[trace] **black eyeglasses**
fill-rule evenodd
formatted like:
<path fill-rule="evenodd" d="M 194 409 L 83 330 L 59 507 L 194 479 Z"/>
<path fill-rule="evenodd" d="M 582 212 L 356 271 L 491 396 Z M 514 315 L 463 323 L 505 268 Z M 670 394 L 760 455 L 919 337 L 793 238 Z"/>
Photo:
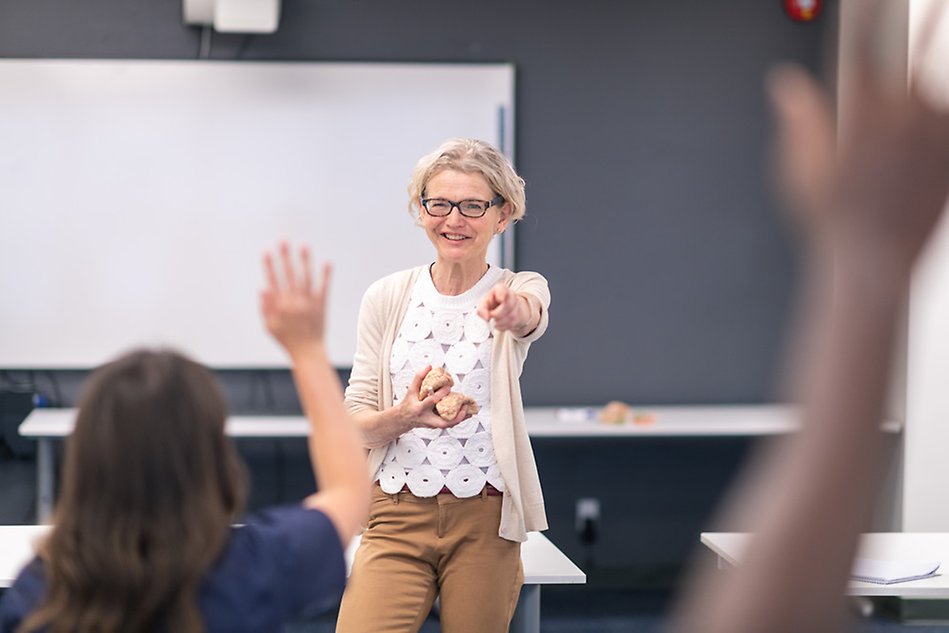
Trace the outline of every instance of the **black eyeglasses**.
<path fill-rule="evenodd" d="M 421 204 L 429 215 L 436 217 L 444 217 L 449 215 L 453 208 L 457 207 L 462 215 L 469 218 L 479 218 L 485 215 L 488 208 L 501 204 L 505 200 L 499 195 L 491 200 L 486 202 L 481 200 L 473 199 L 462 200 L 457 202 L 442 198 L 421 198 Z"/>

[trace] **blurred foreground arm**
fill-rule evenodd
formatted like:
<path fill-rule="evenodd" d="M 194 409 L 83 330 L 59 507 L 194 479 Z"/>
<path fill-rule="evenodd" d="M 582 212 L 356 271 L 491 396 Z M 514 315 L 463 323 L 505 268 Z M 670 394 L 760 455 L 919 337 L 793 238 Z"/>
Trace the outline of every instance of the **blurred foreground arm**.
<path fill-rule="evenodd" d="M 778 124 L 779 168 L 784 191 L 803 234 L 807 269 L 790 374 L 794 394 L 803 406 L 802 431 L 752 467 L 726 516 L 757 533 L 740 568 L 721 575 L 709 569 L 697 574 L 680 611 L 676 630 L 730 633 L 842 631 L 846 624 L 845 589 L 860 534 L 868 525 L 878 483 L 882 443 L 880 431 L 894 336 L 915 261 L 942 212 L 949 190 L 949 114 L 928 104 L 914 87 L 907 91 L 886 84 L 874 68 L 868 23 L 858 50 L 855 107 L 847 134 L 835 148 L 833 112 L 828 98 L 804 70 L 788 67 L 773 72 L 767 81 Z"/>
<path fill-rule="evenodd" d="M 315 285 L 312 280 L 309 251 L 301 248 L 299 264 L 294 262 L 288 245 L 283 242 L 280 246 L 278 265 L 270 253 L 263 256 L 268 285 L 261 295 L 261 309 L 267 330 L 284 347 L 291 359 L 293 376 L 303 409 L 310 423 L 309 449 L 315 476 L 320 490 L 305 501 L 305 505 L 322 510 L 333 522 L 345 547 L 365 520 L 368 512 L 370 487 L 364 452 L 355 426 L 343 406 L 342 392 L 337 373 L 329 364 L 324 345 L 326 303 L 330 278 L 330 266 L 324 266 L 321 280 Z"/>

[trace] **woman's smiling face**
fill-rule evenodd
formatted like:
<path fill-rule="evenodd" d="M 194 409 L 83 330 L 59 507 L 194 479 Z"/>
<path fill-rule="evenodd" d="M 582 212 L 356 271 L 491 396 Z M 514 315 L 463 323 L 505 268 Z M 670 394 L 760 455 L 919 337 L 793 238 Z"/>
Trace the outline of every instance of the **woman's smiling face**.
<path fill-rule="evenodd" d="M 507 223 L 509 214 L 508 203 L 489 206 L 481 218 L 465 217 L 457 206 L 450 208 L 448 215 L 437 217 L 431 215 L 419 204 L 419 217 L 428 237 L 435 247 L 440 260 L 449 263 L 480 265 L 486 261 L 488 247 L 493 236 L 503 230 Z M 487 203 L 498 197 L 480 173 L 446 169 L 435 174 L 425 186 L 424 199 L 442 199 L 454 202 L 473 200 Z"/>

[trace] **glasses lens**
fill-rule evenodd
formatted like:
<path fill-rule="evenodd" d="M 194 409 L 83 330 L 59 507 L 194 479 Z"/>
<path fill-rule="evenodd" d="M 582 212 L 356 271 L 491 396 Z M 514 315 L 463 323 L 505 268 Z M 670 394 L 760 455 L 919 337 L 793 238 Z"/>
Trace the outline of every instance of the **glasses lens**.
<path fill-rule="evenodd" d="M 459 204 L 462 214 L 469 217 L 479 217 L 484 214 L 487 208 L 487 203 L 479 200 L 462 200 Z"/>
<path fill-rule="evenodd" d="M 452 206 L 450 202 L 444 199 L 430 199 L 425 202 L 426 211 L 434 216 L 442 216 L 447 215 L 451 212 Z"/>

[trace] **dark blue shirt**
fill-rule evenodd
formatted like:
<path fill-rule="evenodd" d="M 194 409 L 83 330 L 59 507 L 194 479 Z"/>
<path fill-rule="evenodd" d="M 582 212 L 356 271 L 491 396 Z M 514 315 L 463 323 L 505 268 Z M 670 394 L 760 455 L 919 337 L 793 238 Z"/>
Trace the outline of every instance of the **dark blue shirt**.
<path fill-rule="evenodd" d="M 249 517 L 244 526 L 233 528 L 224 552 L 209 574 L 199 593 L 198 602 L 209 633 L 270 633 L 281 631 L 286 622 L 297 617 L 306 617 L 326 610 L 338 604 L 345 582 L 346 569 L 342 546 L 332 522 L 322 512 L 297 505 L 269 509 Z M 0 633 L 13 633 L 25 617 L 37 606 L 45 591 L 44 565 L 35 558 L 22 572 L 0 600 Z"/>

